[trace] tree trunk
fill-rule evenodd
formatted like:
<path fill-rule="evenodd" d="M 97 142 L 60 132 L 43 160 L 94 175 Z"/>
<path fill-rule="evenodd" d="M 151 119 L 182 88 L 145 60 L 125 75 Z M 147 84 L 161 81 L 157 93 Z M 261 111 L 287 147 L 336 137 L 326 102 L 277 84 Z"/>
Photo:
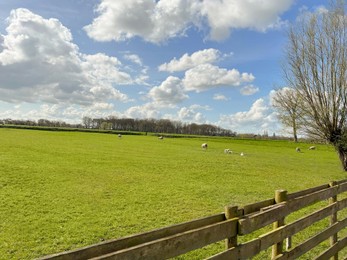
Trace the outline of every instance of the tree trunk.
<path fill-rule="evenodd" d="M 293 126 L 293 132 L 294 142 L 297 143 L 298 141 L 297 133 L 296 118 L 292 118 L 293 123 L 292 128 Z"/>
<path fill-rule="evenodd" d="M 298 142 L 298 138 L 296 132 L 294 135 L 294 142 L 297 143 Z"/>
<path fill-rule="evenodd" d="M 339 153 L 339 158 L 341 162 L 343 170 L 346 171 L 347 171 L 347 150 L 340 146 L 335 148 L 337 148 L 338 155 Z"/>

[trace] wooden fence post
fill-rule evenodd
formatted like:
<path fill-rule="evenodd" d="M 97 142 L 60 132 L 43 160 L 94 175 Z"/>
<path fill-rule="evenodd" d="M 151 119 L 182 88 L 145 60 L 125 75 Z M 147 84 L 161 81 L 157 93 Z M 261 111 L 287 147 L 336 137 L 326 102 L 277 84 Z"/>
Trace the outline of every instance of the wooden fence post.
<path fill-rule="evenodd" d="M 238 206 L 225 206 L 224 210 L 226 219 L 230 219 L 238 217 Z M 225 245 L 226 249 L 231 249 L 229 248 L 236 247 L 237 245 L 237 234 L 236 236 L 230 237 L 226 239 L 225 240 Z"/>
<path fill-rule="evenodd" d="M 337 232 L 330 237 L 330 246 L 332 246 L 337 242 L 338 238 Z M 337 212 L 336 212 L 332 214 L 330 218 L 330 225 L 332 225 L 337 222 Z M 333 204 L 333 203 L 337 202 L 337 195 L 332 197 L 329 200 L 329 204 Z M 337 182 L 335 181 L 333 181 L 329 183 L 329 186 L 332 187 L 337 185 Z M 336 253 L 333 257 L 332 259 L 337 260 L 338 258 L 338 253 Z"/>
<path fill-rule="evenodd" d="M 287 201 L 287 191 L 285 190 L 276 190 L 275 193 L 275 202 L 276 204 L 279 203 L 286 201 Z M 274 259 L 279 255 L 283 253 L 283 241 L 273 245 L 272 250 L 272 259 Z M 284 218 L 282 218 L 277 221 L 278 222 L 274 222 L 273 227 L 275 229 L 284 225 Z"/>

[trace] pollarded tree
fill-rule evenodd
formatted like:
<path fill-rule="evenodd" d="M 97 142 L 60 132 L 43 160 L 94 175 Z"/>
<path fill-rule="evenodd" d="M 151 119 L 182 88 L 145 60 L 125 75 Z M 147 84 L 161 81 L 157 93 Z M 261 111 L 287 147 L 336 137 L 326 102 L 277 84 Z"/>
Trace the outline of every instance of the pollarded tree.
<path fill-rule="evenodd" d="M 300 120 L 303 115 L 302 107 L 300 98 L 297 94 L 296 90 L 291 88 L 286 87 L 276 91 L 272 96 L 272 105 L 275 109 L 277 111 L 278 117 L 282 124 L 287 127 L 291 128 L 294 140 L 294 142 L 298 142 L 298 131 L 301 127 Z"/>
<path fill-rule="evenodd" d="M 286 63 L 284 73 L 289 86 L 295 88 L 303 103 L 305 132 L 310 135 L 324 139 L 334 146 L 339 155 L 344 170 L 347 171 L 347 76 L 347 18 L 345 12 L 345 1 L 341 1 L 332 2 L 329 10 L 323 9 L 315 13 L 308 13 L 301 18 L 289 31 L 289 43 L 286 52 Z"/>

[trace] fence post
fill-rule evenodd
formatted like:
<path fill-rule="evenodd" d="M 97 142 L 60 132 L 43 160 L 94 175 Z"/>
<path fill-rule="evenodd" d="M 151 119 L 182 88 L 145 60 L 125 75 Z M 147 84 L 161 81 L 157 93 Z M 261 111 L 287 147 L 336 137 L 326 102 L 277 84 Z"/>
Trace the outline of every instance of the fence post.
<path fill-rule="evenodd" d="M 226 219 L 230 219 L 238 217 L 238 206 L 225 206 L 224 210 Z M 237 234 L 236 236 L 230 237 L 226 239 L 225 240 L 225 245 L 226 249 L 227 249 L 238 246 L 237 245 Z"/>
<path fill-rule="evenodd" d="M 330 246 L 332 246 L 336 243 L 338 238 L 337 233 L 334 233 L 330 238 Z M 330 218 L 330 225 L 332 225 L 337 222 L 337 212 L 336 212 L 332 214 Z M 337 202 L 337 195 L 333 196 L 334 197 L 329 198 L 329 204 L 333 204 L 333 203 Z M 337 182 L 335 181 L 333 181 L 329 183 L 329 186 L 332 187 L 337 185 Z M 338 253 L 336 253 L 333 257 L 332 259 L 337 260 L 338 258 Z"/>
<path fill-rule="evenodd" d="M 287 191 L 285 190 L 276 190 L 275 193 L 275 202 L 276 204 L 279 203 L 286 201 L 287 201 Z M 283 253 L 283 241 L 277 243 L 272 246 L 272 259 L 274 259 L 279 255 Z M 284 225 L 284 218 L 280 218 L 277 222 L 274 222 L 273 227 L 273 229 L 276 229 Z"/>

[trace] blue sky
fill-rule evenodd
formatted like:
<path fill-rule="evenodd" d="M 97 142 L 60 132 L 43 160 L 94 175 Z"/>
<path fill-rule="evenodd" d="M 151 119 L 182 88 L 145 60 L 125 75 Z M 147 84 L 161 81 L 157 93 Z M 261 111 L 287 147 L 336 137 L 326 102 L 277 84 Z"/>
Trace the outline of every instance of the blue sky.
<path fill-rule="evenodd" d="M 83 116 L 97 117 L 166 118 L 183 122 L 210 123 L 241 133 L 267 133 L 286 134 L 271 106 L 271 94 L 275 88 L 284 86 L 281 69 L 286 41 L 286 31 L 289 25 L 305 12 L 314 12 L 324 7 L 328 1 L 272 0 L 226 0 L 222 1 L 210 0 L 75 0 L 9 0 L 0 2 L 0 118 L 25 119 L 36 120 L 42 118 L 80 124 Z"/>

